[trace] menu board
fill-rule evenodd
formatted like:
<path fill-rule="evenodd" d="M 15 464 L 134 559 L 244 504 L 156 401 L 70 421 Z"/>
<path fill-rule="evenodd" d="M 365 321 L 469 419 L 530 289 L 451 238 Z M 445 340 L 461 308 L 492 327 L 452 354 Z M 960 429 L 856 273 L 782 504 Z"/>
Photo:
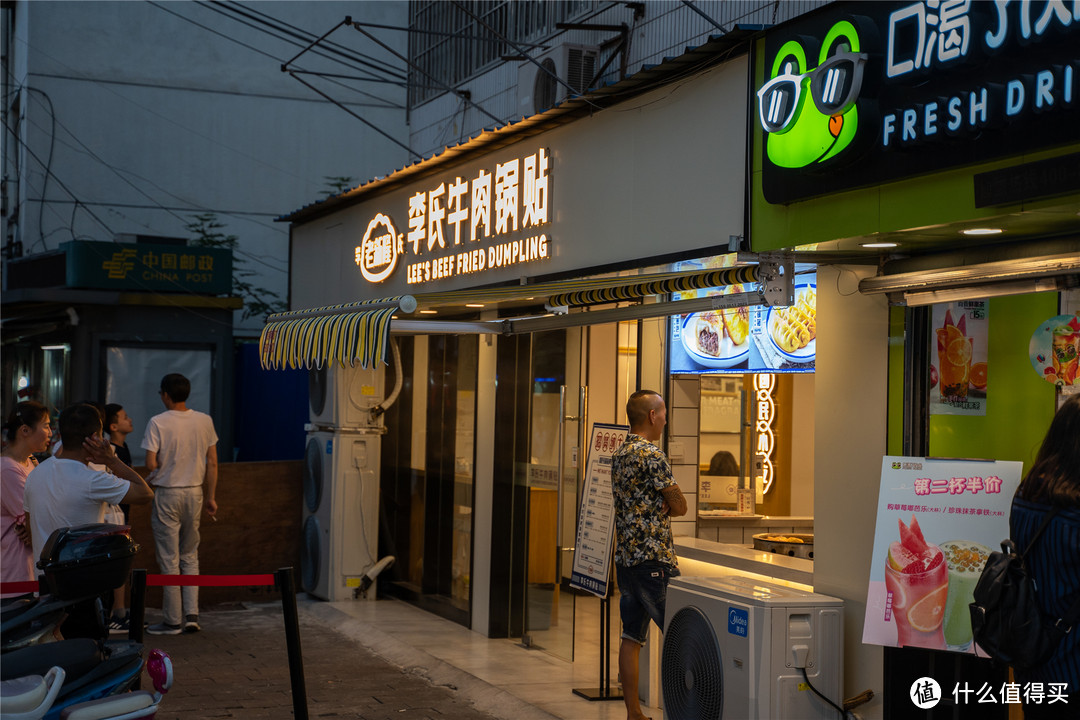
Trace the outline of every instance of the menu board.
<path fill-rule="evenodd" d="M 607 595 L 614 531 L 614 503 L 611 482 L 611 465 L 613 452 L 622 445 L 629 430 L 629 426 L 598 423 L 592 423 L 585 467 L 586 472 L 578 518 L 573 565 L 570 586 L 584 590 L 604 599 Z"/>
<path fill-rule="evenodd" d="M 677 315 L 671 317 L 670 366 L 672 374 L 753 373 L 811 373 L 815 371 L 816 353 L 816 304 L 817 290 L 816 273 L 810 265 L 802 268 L 797 264 L 794 282 L 794 303 L 787 307 L 740 307 Z M 737 285 L 672 293 L 673 300 L 715 297 L 752 290 L 751 286 Z M 705 262 L 703 269 L 713 267 Z"/>
<path fill-rule="evenodd" d="M 863 643 L 897 647 L 909 646 L 982 655 L 972 639 L 969 604 L 973 601 L 973 591 L 991 551 L 998 549 L 1002 540 L 1009 537 L 1009 513 L 1013 496 L 1021 478 L 1022 462 L 1007 461 L 952 460 L 887 456 L 883 458 L 875 534 L 863 632 Z"/>

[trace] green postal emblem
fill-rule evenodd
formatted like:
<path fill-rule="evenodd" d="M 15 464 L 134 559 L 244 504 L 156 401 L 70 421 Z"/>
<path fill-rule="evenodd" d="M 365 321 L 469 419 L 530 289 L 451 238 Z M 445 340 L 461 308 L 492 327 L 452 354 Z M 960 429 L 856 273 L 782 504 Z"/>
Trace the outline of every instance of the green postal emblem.
<path fill-rule="evenodd" d="M 822 44 L 817 66 L 809 70 L 806 51 L 799 40 L 790 40 L 781 47 L 773 62 L 770 78 L 757 92 L 760 123 L 767 133 L 766 150 L 769 159 L 776 167 L 801 168 L 828 161 L 850 145 L 858 129 L 858 111 L 856 105 L 868 56 L 860 51 L 860 40 L 854 25 L 845 19 L 833 25 Z"/>

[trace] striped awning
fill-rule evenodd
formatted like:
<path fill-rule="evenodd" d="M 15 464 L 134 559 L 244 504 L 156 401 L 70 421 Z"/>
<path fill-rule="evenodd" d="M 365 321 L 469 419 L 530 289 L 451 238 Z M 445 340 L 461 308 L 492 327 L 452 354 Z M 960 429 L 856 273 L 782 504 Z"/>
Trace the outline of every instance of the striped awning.
<path fill-rule="evenodd" d="M 259 350 L 262 368 L 273 369 L 322 367 L 337 361 L 343 368 L 347 362 L 352 367 L 358 360 L 363 368 L 372 367 L 385 360 L 389 337 L 391 316 L 400 309 L 409 312 L 415 309 L 415 302 L 410 295 L 270 315 L 260 337 Z"/>
<path fill-rule="evenodd" d="M 268 317 L 260 339 L 260 358 L 262 367 L 272 369 L 321 367 L 332 363 L 353 366 L 358 362 L 365 368 L 384 363 L 391 330 L 391 316 L 397 313 L 409 314 L 417 309 L 472 302 L 493 303 L 534 298 L 539 302 L 546 300 L 547 307 L 580 307 L 639 299 L 647 296 L 715 287 L 759 283 L 759 269 L 756 264 L 721 269 L 575 280 L 395 297 L 274 314 Z"/>

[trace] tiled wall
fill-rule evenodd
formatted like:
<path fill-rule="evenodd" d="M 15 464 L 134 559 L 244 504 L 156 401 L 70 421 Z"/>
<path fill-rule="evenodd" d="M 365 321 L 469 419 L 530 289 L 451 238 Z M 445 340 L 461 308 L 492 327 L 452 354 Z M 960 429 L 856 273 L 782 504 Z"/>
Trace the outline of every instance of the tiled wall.
<path fill-rule="evenodd" d="M 698 485 L 698 469 L 699 381 L 697 376 L 678 376 L 673 379 L 671 396 L 668 400 L 668 451 L 674 477 L 687 500 L 688 514 L 672 521 L 673 535 L 695 537 L 696 532 Z"/>

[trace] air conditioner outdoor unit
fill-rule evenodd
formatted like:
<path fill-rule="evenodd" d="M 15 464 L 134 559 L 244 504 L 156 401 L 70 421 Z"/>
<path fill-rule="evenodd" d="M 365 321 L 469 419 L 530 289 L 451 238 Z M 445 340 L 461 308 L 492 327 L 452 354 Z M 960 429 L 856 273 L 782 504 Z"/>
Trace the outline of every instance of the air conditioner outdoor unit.
<path fill-rule="evenodd" d="M 371 409 L 383 401 L 385 394 L 385 367 L 366 369 L 359 366 L 343 368 L 339 365 L 333 364 L 319 369 L 313 368 L 309 371 L 309 391 L 310 421 L 313 426 L 345 429 L 378 427 L 382 425 L 382 417 L 372 417 Z"/>
<path fill-rule="evenodd" d="M 379 475 L 381 436 L 376 433 L 317 431 L 308 434 L 303 473 L 303 488 L 301 568 L 301 586 L 311 595 L 329 601 L 353 599 L 355 590 L 363 587 L 363 575 L 376 564 L 378 536 Z M 375 599 L 375 588 L 368 587 L 366 597 Z"/>
<path fill-rule="evenodd" d="M 598 47 L 563 43 L 534 58 L 536 63 L 525 61 L 520 64 L 518 80 L 518 111 L 523 116 L 531 116 L 556 106 L 571 94 L 581 94 L 586 90 L 597 69 L 599 52 Z M 573 93 L 566 86 L 573 88 Z"/>
<path fill-rule="evenodd" d="M 802 666 L 814 688 L 839 705 L 842 671 L 843 600 L 743 577 L 674 578 L 667 589 L 666 620 L 660 667 L 665 720 L 717 720 L 736 717 L 751 720 L 824 720 L 836 718 L 837 711 L 803 686 Z"/>

